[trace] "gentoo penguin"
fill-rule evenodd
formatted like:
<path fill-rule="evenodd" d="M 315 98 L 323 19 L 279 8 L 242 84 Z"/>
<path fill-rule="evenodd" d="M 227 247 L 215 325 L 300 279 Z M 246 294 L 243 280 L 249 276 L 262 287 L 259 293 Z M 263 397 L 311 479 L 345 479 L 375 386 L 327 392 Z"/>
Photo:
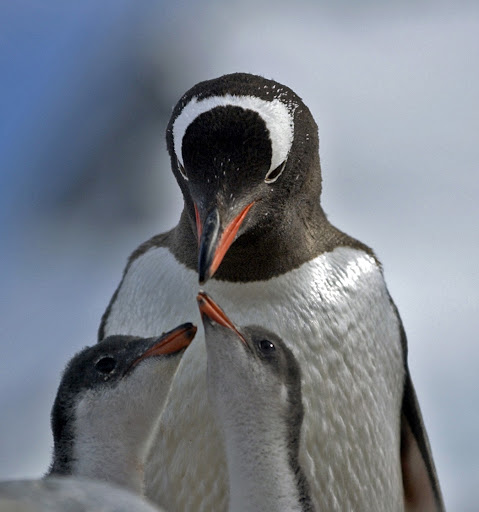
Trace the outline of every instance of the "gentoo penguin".
<path fill-rule="evenodd" d="M 207 294 L 199 292 L 198 303 L 203 319 L 207 357 L 207 379 L 208 397 L 224 440 L 230 485 L 230 502 L 228 510 L 232 512 L 262 512 L 266 511 L 285 512 L 304 512 L 313 510 L 307 481 L 298 460 L 301 424 L 303 419 L 303 406 L 301 398 L 301 374 L 299 366 L 291 351 L 277 335 L 261 327 L 251 326 L 238 329 L 212 299 Z"/>
<path fill-rule="evenodd" d="M 51 466 L 43 481 L 0 482 L 0 510 L 13 503 L 22 504 L 35 510 L 141 510 L 150 511 L 155 509 L 132 493 L 143 494 L 144 466 L 158 418 L 166 400 L 171 382 L 185 348 L 191 343 L 197 328 L 188 322 L 161 336 L 144 339 L 133 336 L 116 335 L 107 338 L 104 342 L 82 350 L 66 366 L 52 410 L 51 421 L 54 440 L 54 448 Z"/>
<path fill-rule="evenodd" d="M 147 337 L 172 325 L 180 318 L 199 321 L 195 298 L 198 280 L 227 309 L 236 325 L 258 324 L 281 336 L 301 367 L 304 414 L 299 458 L 311 487 L 311 499 L 318 510 L 442 510 L 443 504 L 431 452 L 407 364 L 407 343 L 399 315 L 387 289 L 380 263 L 371 249 L 337 229 L 328 220 L 320 205 L 321 179 L 317 126 L 308 108 L 292 90 L 274 81 L 250 74 L 236 73 L 197 84 L 182 97 L 174 109 L 166 133 L 172 169 L 184 196 L 184 208 L 178 226 L 143 243 L 130 257 L 120 283 L 103 316 L 99 331 L 99 341 L 109 334 L 134 332 Z M 161 420 L 161 427 L 146 468 L 147 495 L 173 510 L 225 510 L 228 503 L 225 452 L 218 440 L 217 427 L 208 404 L 205 379 L 206 361 L 204 339 L 201 333 L 183 357 Z M 201 485 L 189 485 L 201 475 Z"/>

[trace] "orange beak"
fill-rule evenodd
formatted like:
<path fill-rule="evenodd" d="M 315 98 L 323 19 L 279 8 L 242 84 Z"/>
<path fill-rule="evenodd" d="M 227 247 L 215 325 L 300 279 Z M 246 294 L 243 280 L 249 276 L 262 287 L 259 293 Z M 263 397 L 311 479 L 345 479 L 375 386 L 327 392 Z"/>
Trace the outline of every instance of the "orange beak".
<path fill-rule="evenodd" d="M 195 211 L 199 244 L 198 270 L 200 283 L 203 284 L 216 272 L 229 248 L 234 241 L 237 233 L 241 226 L 249 211 L 255 203 L 254 201 L 246 206 L 226 227 L 221 233 L 221 220 L 217 208 L 213 209 L 206 218 L 202 227 L 201 225 L 198 210 L 195 204 Z"/>
<path fill-rule="evenodd" d="M 212 298 L 208 296 L 204 291 L 200 291 L 197 296 L 197 300 L 200 311 L 202 315 L 208 318 L 212 321 L 218 324 L 228 328 L 235 332 L 244 343 L 246 342 L 242 334 L 238 330 L 232 322 L 226 315 L 220 307 L 214 302 Z"/>
<path fill-rule="evenodd" d="M 156 340 L 157 341 L 139 357 L 134 361 L 133 366 L 137 365 L 141 361 L 149 357 L 172 354 L 180 351 L 188 346 L 194 338 L 197 331 L 197 327 L 190 323 L 186 323 L 166 333 Z"/>

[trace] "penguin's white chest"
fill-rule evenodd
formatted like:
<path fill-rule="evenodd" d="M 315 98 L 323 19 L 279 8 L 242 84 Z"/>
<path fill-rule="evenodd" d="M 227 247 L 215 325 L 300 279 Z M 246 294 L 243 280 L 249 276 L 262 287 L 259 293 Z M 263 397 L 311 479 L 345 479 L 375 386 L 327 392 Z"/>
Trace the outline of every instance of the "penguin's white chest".
<path fill-rule="evenodd" d="M 400 459 L 400 416 L 404 371 L 398 321 L 390 301 L 382 275 L 373 258 L 361 251 L 341 246 L 284 275 L 265 281 L 240 284 L 210 280 L 204 288 L 238 326 L 257 324 L 276 332 L 293 351 L 302 371 L 302 397 L 305 413 L 301 434 L 300 462 L 308 479 L 313 500 L 318 510 L 366 510 L 370 511 L 403 510 Z M 148 495 L 169 510 L 227 510 L 228 482 L 223 447 L 208 404 L 206 386 L 206 353 L 202 328 L 185 354 L 174 381 L 150 458 L 147 476 Z M 166 248 L 154 248 L 133 262 L 122 284 L 106 325 L 106 334 L 157 335 L 187 321 L 202 325 L 196 302 L 197 274 L 179 264 Z"/>

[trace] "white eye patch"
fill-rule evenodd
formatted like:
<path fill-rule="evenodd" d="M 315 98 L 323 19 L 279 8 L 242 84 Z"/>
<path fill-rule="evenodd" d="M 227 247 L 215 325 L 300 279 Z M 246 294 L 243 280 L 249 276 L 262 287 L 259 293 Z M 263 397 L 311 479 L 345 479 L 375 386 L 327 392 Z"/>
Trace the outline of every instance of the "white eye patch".
<path fill-rule="evenodd" d="M 286 105 L 277 99 L 266 101 L 254 96 L 240 96 L 227 95 L 210 97 L 199 101 L 194 96 L 183 109 L 173 124 L 173 141 L 176 154 L 179 161 L 183 165 L 181 150 L 183 138 L 188 127 L 199 115 L 219 106 L 235 106 L 254 111 L 258 113 L 265 123 L 269 133 L 272 147 L 272 157 L 269 171 L 273 170 L 286 160 L 292 144 L 294 131 L 293 116 Z"/>

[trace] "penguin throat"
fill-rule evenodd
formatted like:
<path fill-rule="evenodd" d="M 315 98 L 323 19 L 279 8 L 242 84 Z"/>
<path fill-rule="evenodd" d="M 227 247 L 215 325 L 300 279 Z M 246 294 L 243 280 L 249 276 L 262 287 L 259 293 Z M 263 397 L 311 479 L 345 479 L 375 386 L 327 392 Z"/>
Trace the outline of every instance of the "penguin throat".
<path fill-rule="evenodd" d="M 213 278 L 221 281 L 238 282 L 246 282 L 266 280 L 285 273 L 312 259 L 322 252 L 321 241 L 317 236 L 313 236 L 323 224 L 327 227 L 327 221 L 317 202 L 313 211 L 300 210 L 300 215 L 294 207 L 286 207 L 275 212 L 271 211 L 263 213 L 263 217 L 256 221 L 251 228 L 236 238 L 226 253 Z M 197 235 L 189 214 L 184 210 L 178 226 L 165 242 L 178 260 L 192 270 L 196 270 L 198 265 L 198 252 Z"/>

